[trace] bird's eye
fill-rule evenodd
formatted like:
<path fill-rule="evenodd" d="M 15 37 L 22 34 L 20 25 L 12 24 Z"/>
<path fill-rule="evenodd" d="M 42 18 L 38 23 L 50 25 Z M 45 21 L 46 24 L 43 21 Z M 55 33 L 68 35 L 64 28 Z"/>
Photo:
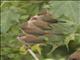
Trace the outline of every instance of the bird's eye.
<path fill-rule="evenodd" d="M 21 34 L 17 37 L 21 37 L 25 35 Z"/>
<path fill-rule="evenodd" d="M 37 17 L 33 17 L 33 20 L 37 20 Z"/>

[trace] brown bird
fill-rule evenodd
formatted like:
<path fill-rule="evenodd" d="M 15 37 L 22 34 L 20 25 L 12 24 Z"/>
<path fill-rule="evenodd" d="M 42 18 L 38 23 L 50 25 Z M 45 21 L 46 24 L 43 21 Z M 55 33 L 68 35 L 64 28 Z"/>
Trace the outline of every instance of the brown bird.
<path fill-rule="evenodd" d="M 24 43 L 29 44 L 35 44 L 40 43 L 44 43 L 46 41 L 44 39 L 40 38 L 37 36 L 29 34 L 23 35 L 25 34 L 22 34 L 18 36 L 17 39 L 24 42 Z"/>
<path fill-rule="evenodd" d="M 34 16 L 30 19 L 32 24 L 33 24 L 38 27 L 44 30 L 51 30 L 53 28 L 49 25 L 51 24 L 47 22 L 42 20 L 38 15 L 36 15 Z"/>
<path fill-rule="evenodd" d="M 39 18 L 40 18 L 44 21 L 51 23 L 60 23 L 58 22 L 63 23 L 67 23 L 64 21 L 60 21 L 54 18 L 53 17 L 51 13 L 49 12 L 47 11 L 49 10 L 43 10 L 42 12 L 38 13 Z"/>
<path fill-rule="evenodd" d="M 50 15 L 42 15 L 38 16 L 43 19 L 42 20 L 47 22 L 50 23 L 67 23 L 64 21 L 62 21 L 55 19 Z"/>
<path fill-rule="evenodd" d="M 48 32 L 41 29 L 33 24 L 31 20 L 27 21 L 29 22 L 25 22 L 25 23 L 21 25 L 21 29 L 26 33 L 36 35 L 43 35 L 48 34 Z"/>
<path fill-rule="evenodd" d="M 70 55 L 68 60 L 80 60 L 80 51 L 78 51 L 74 52 L 74 53 Z"/>

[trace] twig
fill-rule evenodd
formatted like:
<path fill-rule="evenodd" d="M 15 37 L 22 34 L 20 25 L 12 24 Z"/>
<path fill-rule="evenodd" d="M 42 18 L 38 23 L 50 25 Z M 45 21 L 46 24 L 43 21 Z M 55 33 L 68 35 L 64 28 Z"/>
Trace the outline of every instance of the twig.
<path fill-rule="evenodd" d="M 39 60 L 39 59 L 31 49 L 28 49 L 28 52 L 32 55 L 35 60 Z"/>
<path fill-rule="evenodd" d="M 49 53 L 46 55 L 50 55 L 57 47 L 54 48 L 54 46 Z"/>

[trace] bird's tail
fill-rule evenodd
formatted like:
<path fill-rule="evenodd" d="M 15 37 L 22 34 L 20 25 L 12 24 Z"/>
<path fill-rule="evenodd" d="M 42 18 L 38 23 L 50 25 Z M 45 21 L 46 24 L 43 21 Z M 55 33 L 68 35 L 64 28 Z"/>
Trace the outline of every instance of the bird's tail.
<path fill-rule="evenodd" d="M 48 32 L 50 31 L 45 31 L 45 35 L 54 35 L 52 34 L 57 35 L 67 35 L 65 33 L 55 32 L 50 32 L 52 31 Z"/>

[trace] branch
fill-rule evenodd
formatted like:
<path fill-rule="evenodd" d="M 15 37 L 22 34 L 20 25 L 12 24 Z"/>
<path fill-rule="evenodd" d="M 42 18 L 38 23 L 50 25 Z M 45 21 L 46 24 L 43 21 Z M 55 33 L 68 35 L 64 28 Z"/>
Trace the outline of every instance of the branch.
<path fill-rule="evenodd" d="M 28 49 L 29 53 L 32 55 L 35 60 L 39 60 L 39 59 L 31 49 Z"/>

